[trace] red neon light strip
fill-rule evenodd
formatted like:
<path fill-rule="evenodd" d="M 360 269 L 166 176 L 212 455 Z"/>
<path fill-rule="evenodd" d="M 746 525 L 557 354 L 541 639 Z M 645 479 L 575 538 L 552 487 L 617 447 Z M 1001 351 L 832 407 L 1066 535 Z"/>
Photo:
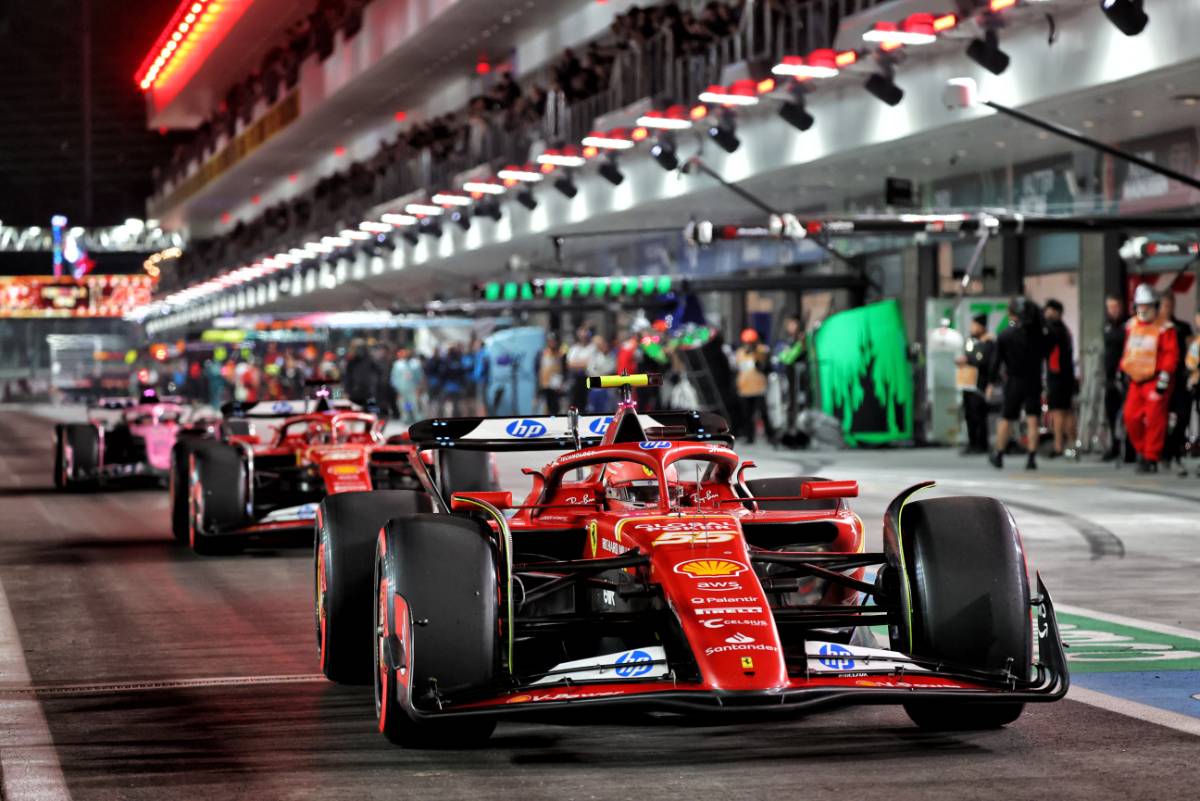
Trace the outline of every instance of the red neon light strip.
<path fill-rule="evenodd" d="M 239 13 L 230 19 L 236 20 L 252 0 L 184 0 L 177 9 L 136 72 L 134 78 L 143 91 L 159 88 L 182 65 L 189 61 L 199 42 L 213 32 L 223 36 L 224 31 L 216 23 L 227 11 L 235 10 Z"/>

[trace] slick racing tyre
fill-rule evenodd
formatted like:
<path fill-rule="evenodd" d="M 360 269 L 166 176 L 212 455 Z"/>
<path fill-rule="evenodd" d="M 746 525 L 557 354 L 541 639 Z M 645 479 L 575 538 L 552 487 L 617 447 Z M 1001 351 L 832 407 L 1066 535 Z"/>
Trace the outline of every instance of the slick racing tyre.
<path fill-rule="evenodd" d="M 390 518 L 430 511 L 429 497 L 422 493 L 405 490 L 380 490 L 369 492 L 350 492 L 327 496 L 318 508 L 315 526 L 314 560 L 315 620 L 321 670 L 328 679 L 343 684 L 367 684 L 371 682 L 374 662 L 367 644 L 372 641 L 371 621 L 374 586 L 372 582 L 375 546 L 381 529 Z"/>
<path fill-rule="evenodd" d="M 192 451 L 205 444 L 204 441 L 191 438 L 177 440 L 172 449 L 168 478 L 168 493 L 172 534 L 178 542 L 189 543 L 189 458 Z"/>
<path fill-rule="evenodd" d="M 447 502 L 453 493 L 458 492 L 491 491 L 499 489 L 493 460 L 491 454 L 483 451 L 466 451 L 442 450 L 437 452 L 438 466 L 438 484 Z"/>
<path fill-rule="evenodd" d="M 487 740 L 496 725 L 494 719 L 483 717 L 445 718 L 421 717 L 418 710 L 436 715 L 437 701 L 491 685 L 496 674 L 498 659 L 498 573 L 489 529 L 477 519 L 446 514 L 423 514 L 390 520 L 377 539 L 374 573 L 375 697 L 378 728 L 392 743 L 413 747 L 462 746 Z"/>
<path fill-rule="evenodd" d="M 56 425 L 55 470 L 55 486 L 60 489 L 77 490 L 92 486 L 96 483 L 95 472 L 99 466 L 100 446 L 100 434 L 98 429 L 90 424 L 71 423 Z"/>
<path fill-rule="evenodd" d="M 981 497 L 954 497 L 911 502 L 901 509 L 900 544 L 911 595 L 911 616 L 894 629 L 892 649 L 980 670 L 1010 670 L 1025 680 L 1032 658 L 1032 630 L 1030 620 L 1030 590 L 1022 543 L 1010 514 L 999 500 Z M 953 701 L 906 702 L 905 710 L 920 727 L 941 730 L 995 729 L 1018 719 L 1024 707 L 1020 703 Z"/>
<path fill-rule="evenodd" d="M 206 555 L 235 552 L 241 548 L 241 538 L 216 536 L 220 531 L 234 528 L 246 522 L 246 466 L 238 448 L 223 443 L 209 442 L 191 450 L 188 455 L 189 472 L 188 491 L 188 544 L 196 553 Z"/>

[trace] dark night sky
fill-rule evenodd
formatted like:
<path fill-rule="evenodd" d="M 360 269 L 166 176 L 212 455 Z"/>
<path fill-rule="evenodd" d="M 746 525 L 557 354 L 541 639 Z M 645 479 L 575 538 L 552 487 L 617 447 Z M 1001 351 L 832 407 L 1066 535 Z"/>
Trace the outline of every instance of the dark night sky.
<path fill-rule="evenodd" d="M 134 71 L 177 5 L 175 0 L 92 0 L 93 193 L 91 219 L 84 218 L 83 177 L 82 28 L 84 0 L 0 0 L 0 220 L 9 225 L 46 225 L 53 212 L 66 213 L 73 224 L 105 225 L 144 215 L 144 201 L 151 188 L 150 169 L 168 154 L 167 138 L 146 130 L 143 99 L 133 80 Z"/>

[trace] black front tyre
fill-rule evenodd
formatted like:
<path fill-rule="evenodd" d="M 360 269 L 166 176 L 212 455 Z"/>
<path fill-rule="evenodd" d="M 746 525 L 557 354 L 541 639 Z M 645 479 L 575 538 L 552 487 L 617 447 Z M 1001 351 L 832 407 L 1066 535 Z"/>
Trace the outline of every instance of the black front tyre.
<path fill-rule="evenodd" d="M 180 439 L 173 445 L 168 476 L 168 493 L 172 534 L 178 542 L 189 543 L 189 491 L 190 485 L 189 458 L 191 453 L 202 442 L 194 439 Z"/>
<path fill-rule="evenodd" d="M 374 684 L 378 729 L 393 743 L 409 747 L 466 747 L 484 742 L 495 729 L 494 717 L 431 718 L 418 716 L 417 710 L 436 711 L 435 693 L 447 698 L 490 686 L 497 675 L 498 649 L 497 569 L 488 528 L 475 519 L 443 514 L 423 514 L 390 520 L 377 540 L 374 574 L 374 603 L 375 659 Z"/>
<path fill-rule="evenodd" d="M 189 452 L 188 511 L 188 543 L 197 554 L 212 555 L 237 552 L 244 546 L 240 537 L 217 536 L 220 531 L 235 528 L 246 523 L 246 466 L 238 447 L 212 441 Z"/>
<path fill-rule="evenodd" d="M 893 649 L 974 669 L 994 671 L 1009 670 L 1023 680 L 1030 669 L 1033 648 L 1029 581 L 1020 536 L 1008 510 L 996 499 L 980 497 L 954 497 L 911 502 L 902 508 L 900 523 L 900 548 L 911 594 L 911 617 L 901 610 L 901 624 L 893 629 Z M 940 700 L 904 704 L 911 719 L 924 729 L 961 730 L 997 728 L 1017 720 L 1024 706 L 1017 703 Z"/>
<path fill-rule="evenodd" d="M 332 681 L 344 684 L 367 684 L 371 683 L 374 664 L 366 645 L 374 636 L 370 627 L 375 585 L 372 581 L 375 549 L 381 528 L 393 517 L 429 511 L 431 502 L 426 494 L 405 490 L 381 490 L 368 492 L 349 492 L 327 496 L 318 507 L 315 528 L 314 558 L 315 616 L 319 658 L 323 674 Z"/>

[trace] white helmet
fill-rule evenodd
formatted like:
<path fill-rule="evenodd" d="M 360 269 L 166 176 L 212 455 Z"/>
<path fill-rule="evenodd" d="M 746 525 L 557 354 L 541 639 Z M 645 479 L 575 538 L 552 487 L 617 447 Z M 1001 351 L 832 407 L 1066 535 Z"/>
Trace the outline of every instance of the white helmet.
<path fill-rule="evenodd" d="M 1154 289 L 1148 284 L 1142 283 L 1136 287 L 1134 295 L 1134 306 L 1145 305 L 1154 305 L 1158 303 L 1158 298 Z"/>

